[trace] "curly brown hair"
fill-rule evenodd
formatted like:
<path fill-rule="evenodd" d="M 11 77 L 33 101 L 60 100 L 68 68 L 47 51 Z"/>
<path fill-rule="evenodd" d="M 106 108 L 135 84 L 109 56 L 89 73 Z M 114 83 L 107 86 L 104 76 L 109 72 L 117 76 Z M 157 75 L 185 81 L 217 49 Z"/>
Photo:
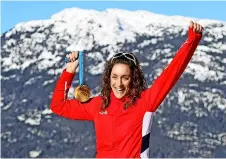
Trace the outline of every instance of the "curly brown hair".
<path fill-rule="evenodd" d="M 146 83 L 143 72 L 140 66 L 139 62 L 137 58 L 134 54 L 130 53 L 135 58 L 135 62 L 129 59 L 124 56 L 117 57 L 113 59 L 114 55 L 111 59 L 109 59 L 105 65 L 105 68 L 103 73 L 102 86 L 101 95 L 103 98 L 103 103 L 101 109 L 102 111 L 106 109 L 109 105 L 110 103 L 110 99 L 111 87 L 110 82 L 111 78 L 110 77 L 113 66 L 118 63 L 124 64 L 128 65 L 131 70 L 131 80 L 129 92 L 128 91 L 129 100 L 125 101 L 124 104 L 124 109 L 126 109 L 135 104 L 136 100 L 136 99 L 141 97 L 141 92 L 147 88 Z"/>

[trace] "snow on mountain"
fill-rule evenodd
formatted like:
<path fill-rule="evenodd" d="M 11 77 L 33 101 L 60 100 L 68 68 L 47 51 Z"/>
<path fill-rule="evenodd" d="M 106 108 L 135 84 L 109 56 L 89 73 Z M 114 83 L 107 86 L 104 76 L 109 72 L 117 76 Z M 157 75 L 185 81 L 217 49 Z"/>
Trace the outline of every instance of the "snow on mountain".
<path fill-rule="evenodd" d="M 177 16 L 166 16 L 144 11 L 130 11 L 115 9 L 108 9 L 102 12 L 91 10 L 85 10 L 77 8 L 69 8 L 53 15 L 50 19 L 25 22 L 20 23 L 2 35 L 1 40 L 1 59 L 2 72 L 1 76 L 2 86 L 1 100 L 2 120 L 2 157 L 95 157 L 95 135 L 92 123 L 81 121 L 72 121 L 53 115 L 49 109 L 50 102 L 55 83 L 62 71 L 64 64 L 65 50 L 85 50 L 87 54 L 86 80 L 94 95 L 98 94 L 100 90 L 99 86 L 105 62 L 115 53 L 121 51 L 134 52 L 140 60 L 149 86 L 173 58 L 176 52 L 187 37 L 187 32 L 190 20 L 198 21 L 205 28 L 202 40 L 186 70 L 177 84 L 159 108 L 153 125 L 150 151 L 151 157 L 226 157 L 226 151 L 226 75 L 226 22 Z M 73 96 L 74 87 L 79 83 L 77 75 L 69 92 L 69 98 Z"/>

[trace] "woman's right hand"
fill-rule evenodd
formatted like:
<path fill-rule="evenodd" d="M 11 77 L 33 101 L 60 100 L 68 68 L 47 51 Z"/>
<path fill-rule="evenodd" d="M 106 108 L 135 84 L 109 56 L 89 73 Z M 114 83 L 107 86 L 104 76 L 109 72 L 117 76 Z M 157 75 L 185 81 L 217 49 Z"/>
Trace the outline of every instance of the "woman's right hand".
<path fill-rule="evenodd" d="M 71 61 L 67 63 L 66 66 L 66 71 L 70 73 L 73 73 L 78 72 L 78 62 L 79 64 L 78 58 L 78 54 L 79 56 L 78 51 L 74 51 L 70 53 L 65 56 Z"/>

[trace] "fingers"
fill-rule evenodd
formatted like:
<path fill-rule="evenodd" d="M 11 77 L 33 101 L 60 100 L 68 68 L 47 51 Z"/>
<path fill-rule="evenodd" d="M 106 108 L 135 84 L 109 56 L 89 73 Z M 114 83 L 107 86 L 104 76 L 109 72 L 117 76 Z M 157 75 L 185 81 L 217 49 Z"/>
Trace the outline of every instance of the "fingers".
<path fill-rule="evenodd" d="M 199 24 L 195 22 L 191 21 L 190 22 L 190 26 L 188 27 L 192 28 L 194 32 L 198 33 L 202 33 L 203 31 L 203 27 Z"/>
<path fill-rule="evenodd" d="M 193 31 L 196 32 L 197 30 L 197 26 L 198 28 L 197 23 L 194 23 Z"/>
<path fill-rule="evenodd" d="M 74 51 L 70 53 L 65 56 L 71 61 L 69 62 L 73 62 L 77 60 L 78 58 L 78 51 Z"/>
<path fill-rule="evenodd" d="M 190 28 L 193 28 L 194 23 L 192 22 L 194 21 L 190 21 Z"/>

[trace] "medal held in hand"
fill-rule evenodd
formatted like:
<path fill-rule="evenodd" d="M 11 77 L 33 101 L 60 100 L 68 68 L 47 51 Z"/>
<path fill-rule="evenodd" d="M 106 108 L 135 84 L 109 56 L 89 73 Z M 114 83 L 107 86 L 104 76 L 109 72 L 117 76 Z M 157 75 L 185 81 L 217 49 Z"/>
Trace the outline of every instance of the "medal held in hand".
<path fill-rule="evenodd" d="M 78 58 L 79 62 L 79 86 L 76 87 L 74 92 L 74 96 L 77 100 L 81 102 L 85 102 L 89 100 L 90 98 L 90 90 L 86 84 L 85 86 L 84 79 L 84 55 L 83 51 L 79 51 L 79 60 Z M 65 58 L 65 62 L 71 62 L 66 58 Z"/>
<path fill-rule="evenodd" d="M 79 86 L 76 87 L 74 93 L 74 97 L 81 102 L 85 102 L 89 100 L 90 98 L 90 90 L 87 85 L 84 84 L 84 55 L 83 51 L 79 51 Z"/>

